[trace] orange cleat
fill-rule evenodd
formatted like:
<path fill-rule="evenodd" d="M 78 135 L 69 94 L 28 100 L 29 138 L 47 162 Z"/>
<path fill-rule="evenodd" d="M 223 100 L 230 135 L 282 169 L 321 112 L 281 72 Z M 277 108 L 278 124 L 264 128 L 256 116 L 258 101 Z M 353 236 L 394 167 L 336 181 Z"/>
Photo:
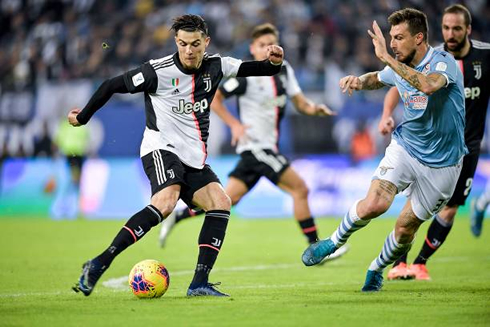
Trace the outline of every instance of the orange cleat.
<path fill-rule="evenodd" d="M 431 278 L 429 274 L 425 264 L 413 264 L 409 266 L 408 270 L 414 275 L 416 280 L 431 280 Z"/>
<path fill-rule="evenodd" d="M 388 271 L 387 278 L 389 280 L 406 280 L 415 278 L 415 277 L 414 273 L 409 270 L 406 264 L 402 262 Z"/>

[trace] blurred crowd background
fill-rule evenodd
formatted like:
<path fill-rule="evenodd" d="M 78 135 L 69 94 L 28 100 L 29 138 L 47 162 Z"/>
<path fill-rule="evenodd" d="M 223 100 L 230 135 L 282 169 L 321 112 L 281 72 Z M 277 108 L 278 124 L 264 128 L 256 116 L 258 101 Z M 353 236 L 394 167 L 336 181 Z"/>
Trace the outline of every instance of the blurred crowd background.
<path fill-rule="evenodd" d="M 393 11 L 406 7 L 422 9 L 429 17 L 431 45 L 438 45 L 442 40 L 440 25 L 442 9 L 455 1 L 389 0 L 239 0 L 233 1 L 139 0 L 0 0 L 0 154 L 2 158 L 22 156 L 55 155 L 69 136 L 64 134 L 63 122 L 69 109 L 84 106 L 97 86 L 105 79 L 122 73 L 150 59 L 161 57 L 177 51 L 170 28 L 173 17 L 186 13 L 200 14 L 208 21 L 212 40 L 208 52 L 248 59 L 249 32 L 256 24 L 271 22 L 279 28 L 287 59 L 293 66 L 303 91 L 315 101 L 324 102 L 340 113 L 335 117 L 321 118 L 301 116 L 289 108 L 282 126 L 281 148 L 289 156 L 299 156 L 309 153 L 345 153 L 358 160 L 378 155 L 383 152 L 388 140 L 376 131 L 385 90 L 359 93 L 350 98 L 340 93 L 337 80 L 346 74 L 358 74 L 383 68 L 374 53 L 371 41 L 366 31 L 370 28 L 373 20 L 377 20 L 386 35 L 389 29 L 386 18 Z M 81 148 L 90 155 L 107 156 L 137 156 L 139 143 L 144 126 L 143 96 L 116 95 L 88 126 L 89 132 L 77 135 Z M 484 0 L 461 1 L 473 14 L 473 38 L 490 42 L 490 3 Z M 233 153 L 229 143 L 229 132 L 217 119 L 213 119 L 209 148 L 210 154 Z"/>

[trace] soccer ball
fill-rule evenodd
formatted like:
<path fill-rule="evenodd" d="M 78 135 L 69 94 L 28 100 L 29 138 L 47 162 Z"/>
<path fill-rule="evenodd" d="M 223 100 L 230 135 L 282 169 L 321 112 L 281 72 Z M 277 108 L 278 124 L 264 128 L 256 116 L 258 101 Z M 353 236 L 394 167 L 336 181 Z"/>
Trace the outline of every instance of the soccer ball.
<path fill-rule="evenodd" d="M 135 265 L 130 272 L 128 281 L 131 289 L 134 295 L 139 298 L 158 298 L 165 294 L 169 286 L 170 279 L 168 271 L 162 263 L 155 260 L 148 259 L 140 262 Z"/>

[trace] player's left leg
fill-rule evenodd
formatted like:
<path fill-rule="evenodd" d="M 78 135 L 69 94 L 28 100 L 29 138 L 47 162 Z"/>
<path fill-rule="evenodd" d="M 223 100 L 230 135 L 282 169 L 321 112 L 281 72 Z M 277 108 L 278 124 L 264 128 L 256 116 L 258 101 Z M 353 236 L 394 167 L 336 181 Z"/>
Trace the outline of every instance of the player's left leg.
<path fill-rule="evenodd" d="M 408 200 L 396 222 L 395 229 L 390 233 L 386 239 L 382 250 L 376 259 L 372 261 L 367 273 L 365 283 L 362 289 L 363 292 L 379 291 L 382 286 L 383 277 L 382 274 L 384 269 L 409 250 L 415 237 L 415 234 L 420 226 L 424 221 L 417 217 L 412 208 L 411 201 Z"/>
<path fill-rule="evenodd" d="M 290 165 L 284 171 L 279 178 L 278 187 L 290 194 L 293 199 L 293 208 L 294 216 L 307 240 L 311 244 L 318 241 L 318 236 L 317 227 L 311 213 L 308 202 L 308 197 L 309 189 L 304 181 Z"/>
<path fill-rule="evenodd" d="M 194 276 L 187 292 L 187 296 L 227 296 L 227 294 L 221 292 L 214 288 L 214 284 L 208 283 L 208 277 L 214 265 L 223 243 L 230 214 L 231 202 L 213 171 L 206 165 L 202 170 L 192 173 L 188 173 L 187 184 L 191 188 L 183 188 L 182 198 L 186 203 L 195 205 L 203 209 L 206 213 L 203 225 L 198 240 L 199 251 L 197 263 Z"/>

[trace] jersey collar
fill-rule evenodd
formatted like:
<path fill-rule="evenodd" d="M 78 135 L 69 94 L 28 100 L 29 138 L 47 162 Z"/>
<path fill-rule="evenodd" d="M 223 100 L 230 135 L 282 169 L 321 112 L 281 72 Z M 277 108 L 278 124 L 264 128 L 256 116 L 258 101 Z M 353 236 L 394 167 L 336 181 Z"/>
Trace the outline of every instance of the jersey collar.
<path fill-rule="evenodd" d="M 182 73 L 190 75 L 194 74 L 197 72 L 202 68 L 204 63 L 204 58 L 205 60 L 207 56 L 206 53 L 203 59 L 203 62 L 199 68 L 197 69 L 188 69 L 184 67 L 180 61 L 178 54 L 178 52 L 177 52 L 173 54 L 173 59 L 176 66 Z"/>
<path fill-rule="evenodd" d="M 434 50 L 432 46 L 429 46 L 428 50 L 425 55 L 424 57 L 421 61 L 416 67 L 417 68 L 423 67 L 424 66 L 428 63 L 432 56 L 434 52 Z"/>

